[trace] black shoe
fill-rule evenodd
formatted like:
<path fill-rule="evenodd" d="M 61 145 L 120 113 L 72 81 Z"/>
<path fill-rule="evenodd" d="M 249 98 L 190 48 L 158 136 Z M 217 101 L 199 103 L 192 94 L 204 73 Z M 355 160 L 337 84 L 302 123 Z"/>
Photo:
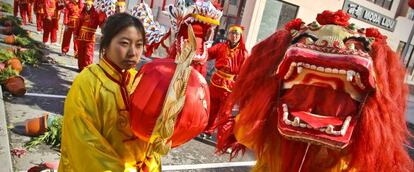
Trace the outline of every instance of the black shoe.
<path fill-rule="evenodd" d="M 204 133 L 203 138 L 204 139 L 212 140 L 210 139 L 212 139 L 212 135 L 210 134 Z"/>

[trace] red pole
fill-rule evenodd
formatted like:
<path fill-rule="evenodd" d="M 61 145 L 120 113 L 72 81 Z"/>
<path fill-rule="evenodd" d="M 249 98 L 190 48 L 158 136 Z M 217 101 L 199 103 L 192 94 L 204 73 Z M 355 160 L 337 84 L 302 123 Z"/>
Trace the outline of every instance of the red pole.
<path fill-rule="evenodd" d="M 165 8 L 166 0 L 163 0 L 162 6 L 162 10 L 166 9 Z"/>
<path fill-rule="evenodd" d="M 408 5 L 412 8 L 414 8 L 414 0 L 409 0 L 408 3 Z"/>

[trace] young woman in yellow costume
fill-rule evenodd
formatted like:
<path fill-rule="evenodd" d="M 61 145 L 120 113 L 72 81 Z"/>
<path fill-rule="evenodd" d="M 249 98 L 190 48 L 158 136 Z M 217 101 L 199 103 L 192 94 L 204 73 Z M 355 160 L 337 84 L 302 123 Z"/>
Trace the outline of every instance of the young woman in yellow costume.
<path fill-rule="evenodd" d="M 150 156 L 146 156 L 146 152 L 148 144 L 134 136 L 131 131 L 129 123 L 129 96 L 136 85 L 135 78 L 136 72 L 134 68 L 139 62 L 145 43 L 145 33 L 142 23 L 137 19 L 125 13 L 120 13 L 109 17 L 105 25 L 102 30 L 103 37 L 100 45 L 100 51 L 101 57 L 99 63 L 91 65 L 86 68 L 77 76 L 66 98 L 64 109 L 64 118 L 62 135 L 61 156 L 59 171 L 89 172 L 115 171 L 113 172 L 128 171 L 140 171 L 155 172 L 160 171 L 160 158 L 157 153 Z"/>

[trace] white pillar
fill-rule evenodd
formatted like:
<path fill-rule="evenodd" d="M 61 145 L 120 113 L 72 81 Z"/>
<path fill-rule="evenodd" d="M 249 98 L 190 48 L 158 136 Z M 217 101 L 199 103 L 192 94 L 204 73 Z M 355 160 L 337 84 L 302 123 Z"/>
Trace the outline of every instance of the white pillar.
<path fill-rule="evenodd" d="M 248 49 L 249 53 L 251 49 L 256 43 L 257 38 L 259 31 L 264 9 L 266 2 L 266 0 L 257 0 L 255 1 L 247 0 L 245 6 L 241 23 L 241 25 L 245 27 L 245 30 L 243 35 L 245 39 L 247 51 Z"/>

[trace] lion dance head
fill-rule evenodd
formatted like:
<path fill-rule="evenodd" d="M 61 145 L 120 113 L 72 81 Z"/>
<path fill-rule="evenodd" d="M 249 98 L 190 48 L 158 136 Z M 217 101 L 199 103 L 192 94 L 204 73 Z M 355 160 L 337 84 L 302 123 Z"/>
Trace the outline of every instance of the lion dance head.
<path fill-rule="evenodd" d="M 219 4 L 211 1 L 199 0 L 190 3 L 186 3 L 185 0 L 176 0 L 175 3 L 168 6 L 168 14 L 170 18 L 171 27 L 176 39 L 174 41 L 170 51 L 169 56 L 175 57 L 177 50 L 180 50 L 183 42 L 188 39 L 187 35 L 187 27 L 191 27 L 194 31 L 196 38 L 197 44 L 196 53 L 193 59 L 194 62 L 205 62 L 207 59 L 207 49 L 211 46 L 213 39 L 214 31 L 215 27 L 219 25 L 222 12 Z"/>
<path fill-rule="evenodd" d="M 210 48 L 213 42 L 214 30 L 220 23 L 220 19 L 222 15 L 220 4 L 217 3 L 213 0 L 197 0 L 193 2 L 187 2 L 184 0 L 176 0 L 174 4 L 169 5 L 167 10 L 170 20 L 171 26 L 171 30 L 175 37 L 175 39 L 172 43 L 168 50 L 168 58 L 175 58 L 176 54 L 181 52 L 179 52 L 184 42 L 188 40 L 187 28 L 192 26 L 196 39 L 196 52 L 193 58 L 192 67 L 202 74 L 204 77 L 207 73 L 206 64 L 208 57 L 207 49 Z"/>
<path fill-rule="evenodd" d="M 341 11 L 333 12 L 325 11 L 317 16 L 317 21 L 306 25 L 299 19 L 292 20 L 286 26 L 255 46 L 243 69 L 226 106 L 231 108 L 235 103 L 240 106 L 239 115 L 235 118 L 234 135 L 238 142 L 250 148 L 256 153 L 258 160 L 255 171 L 414 171 L 413 163 L 404 147 L 408 134 L 405 119 L 405 112 L 408 89 L 404 82 L 405 70 L 400 63 L 400 57 L 386 44 L 386 36 L 381 35 L 375 28 L 361 29 L 348 22 L 350 16 Z M 229 138 L 220 138 L 221 142 Z"/>

